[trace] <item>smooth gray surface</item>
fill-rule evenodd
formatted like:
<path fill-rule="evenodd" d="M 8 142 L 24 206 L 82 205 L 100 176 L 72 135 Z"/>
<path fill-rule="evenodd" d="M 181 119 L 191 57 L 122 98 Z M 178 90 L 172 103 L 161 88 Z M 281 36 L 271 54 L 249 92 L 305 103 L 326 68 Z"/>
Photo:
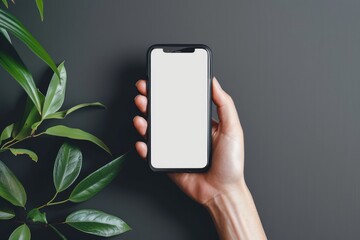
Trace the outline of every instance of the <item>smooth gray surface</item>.
<path fill-rule="evenodd" d="M 67 125 L 81 127 L 96 134 L 106 141 L 117 156 L 133 148 L 133 142 L 139 138 L 132 127 L 132 118 L 137 112 L 132 104 L 136 93 L 133 85 L 138 78 L 145 77 L 145 56 L 148 46 L 157 43 L 202 43 L 211 46 L 214 56 L 214 72 L 224 87 L 233 97 L 240 115 L 246 138 L 246 178 L 255 199 L 269 239 L 315 240 L 322 239 L 357 239 L 360 234 L 359 186 L 360 152 L 360 67 L 360 1 L 292 1 L 288 0 L 256 1 L 109 1 L 77 1 L 63 0 L 59 1 L 45 1 L 45 23 L 40 23 L 34 1 L 18 1 L 12 10 L 29 28 L 58 62 L 66 60 L 69 78 L 66 107 L 81 102 L 98 100 L 109 106 L 107 111 L 84 111 L 67 118 Z M 134 230 L 114 239 L 195 239 L 216 239 L 216 233 L 206 211 L 186 197 L 164 175 L 151 173 L 139 158 L 133 157 L 115 182 L 90 202 L 75 206 L 70 203 L 67 212 L 84 207 L 96 208 L 119 215 L 132 226 Z M 22 174 L 26 188 L 32 187 L 29 195 L 34 196 L 33 206 L 42 203 L 52 195 L 51 170 L 42 178 L 34 179 L 29 173 L 42 173 L 51 168 L 56 151 L 61 141 L 49 138 L 36 141 L 41 159 L 37 166 L 24 159 L 5 161 L 18 174 Z M 16 103 L 23 94 L 15 82 L 1 70 L 0 106 L 2 127 L 12 119 L 5 114 L 19 110 Z M 39 83 L 47 81 L 50 71 L 21 45 L 17 44 L 24 59 Z M 85 153 L 85 167 L 82 176 L 104 163 L 108 157 L 90 144 L 80 144 Z M 51 232 L 41 235 L 41 231 L 35 231 L 33 239 L 55 239 Z M 75 233 L 61 227 L 73 239 L 91 239 Z M 54 208 L 53 219 L 59 220 L 67 214 Z M 4 233 L 4 223 L 0 223 L 1 239 Z"/>

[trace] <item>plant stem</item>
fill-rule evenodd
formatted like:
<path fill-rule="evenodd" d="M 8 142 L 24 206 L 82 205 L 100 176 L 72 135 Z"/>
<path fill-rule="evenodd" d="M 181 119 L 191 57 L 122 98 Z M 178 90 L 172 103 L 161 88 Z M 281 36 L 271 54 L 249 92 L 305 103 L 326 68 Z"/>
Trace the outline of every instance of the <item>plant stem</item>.
<path fill-rule="evenodd" d="M 31 137 L 32 136 L 28 136 L 24 138 L 11 143 L 5 146 L 4 144 L 3 149 L 7 149 L 12 146 L 20 142 L 22 142 L 22 141 L 27 139 Z"/>
<path fill-rule="evenodd" d="M 55 202 L 49 203 L 48 206 L 57 205 L 65 203 L 69 201 L 69 199 L 66 199 L 66 200 Z"/>
<path fill-rule="evenodd" d="M 30 135 L 23 138 L 19 140 L 15 141 L 14 140 L 16 139 L 13 139 L 10 141 L 4 144 L 1 148 L 2 149 L 7 149 L 12 146 L 16 144 L 18 144 L 18 143 L 30 138 L 35 138 L 40 136 L 44 134 L 45 134 L 45 132 L 41 132 L 41 133 L 33 135 Z"/>
<path fill-rule="evenodd" d="M 37 208 L 39 209 L 43 208 L 47 206 L 49 206 L 49 204 L 50 204 L 54 201 L 58 194 L 58 192 L 56 192 L 52 198 L 45 204 Z"/>
<path fill-rule="evenodd" d="M 37 208 L 38 209 L 40 209 L 48 206 L 57 205 L 65 203 L 69 201 L 69 199 L 63 200 L 64 201 L 53 202 L 56 198 L 58 194 L 58 192 L 56 192 L 54 196 L 53 196 L 51 200 L 50 200 L 45 204 Z"/>
<path fill-rule="evenodd" d="M 58 222 L 56 223 L 52 223 L 48 225 L 53 225 L 54 226 L 59 225 L 66 224 L 66 222 Z"/>
<path fill-rule="evenodd" d="M 33 134 L 32 137 L 38 137 L 46 133 L 44 132 L 42 132 L 38 134 Z"/>
<path fill-rule="evenodd" d="M 0 148 L 2 149 L 7 145 L 15 141 L 17 139 L 14 138 L 9 141 L 3 144 L 4 145 Z"/>
<path fill-rule="evenodd" d="M 58 192 L 56 192 L 51 200 L 48 201 L 47 205 L 54 201 L 58 194 Z"/>

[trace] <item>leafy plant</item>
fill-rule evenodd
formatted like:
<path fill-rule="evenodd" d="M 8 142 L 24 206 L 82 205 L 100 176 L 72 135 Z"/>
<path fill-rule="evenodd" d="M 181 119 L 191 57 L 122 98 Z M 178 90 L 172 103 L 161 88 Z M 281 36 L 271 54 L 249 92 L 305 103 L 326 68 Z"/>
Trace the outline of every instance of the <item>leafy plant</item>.
<path fill-rule="evenodd" d="M 63 204 L 70 201 L 76 203 L 90 199 L 110 183 L 119 172 L 126 158 L 126 154 L 117 158 L 96 171 L 78 183 L 73 190 L 68 198 L 60 201 L 56 201 L 58 194 L 70 187 L 76 180 L 80 172 L 82 164 L 82 154 L 79 148 L 65 142 L 61 147 L 56 158 L 53 171 L 53 179 L 55 190 L 54 196 L 46 203 L 28 212 L 27 219 L 35 223 L 39 223 L 49 225 L 63 239 L 63 235 L 55 228 L 53 224 L 49 224 L 47 220 L 46 213 L 40 211 L 46 207 Z M 86 209 L 77 211 L 69 215 L 61 224 L 66 224 L 80 231 L 91 234 L 106 237 L 114 236 L 130 230 L 131 228 L 123 221 L 119 218 L 97 210 Z"/>
<path fill-rule="evenodd" d="M 18 143 L 45 135 L 85 141 L 91 142 L 111 155 L 110 150 L 102 140 L 83 130 L 62 125 L 56 125 L 42 130 L 42 122 L 54 119 L 61 120 L 80 109 L 90 107 L 106 107 L 98 102 L 79 104 L 66 110 L 61 110 L 65 97 L 67 81 L 67 74 L 64 61 L 57 66 L 46 51 L 19 20 L 9 13 L 0 8 L 0 64 L 24 90 L 27 94 L 27 98 L 21 118 L 7 125 L 0 134 L 0 153 L 7 151 L 16 156 L 24 154 L 34 161 L 38 161 L 38 156 L 33 150 L 16 147 Z M 26 219 L 20 220 L 21 225 L 14 230 L 9 239 L 22 239 L 26 240 L 31 238 L 30 224 L 39 224 L 50 227 L 61 239 L 67 239 L 53 224 L 49 223 L 44 209 L 51 206 L 63 204 L 67 202 L 80 203 L 93 197 L 111 182 L 118 174 L 126 158 L 126 154 L 117 158 L 95 171 L 77 184 L 66 199 L 58 200 L 58 194 L 71 187 L 76 181 L 81 171 L 83 158 L 81 150 L 72 144 L 64 143 L 59 150 L 53 167 L 54 196 L 48 201 L 42 205 L 26 212 Z M 114 236 L 130 230 L 129 226 L 119 218 L 98 210 L 84 209 L 71 214 L 59 224 L 65 224 L 78 230 L 87 233 L 104 237 Z M 45 95 L 38 89 L 32 75 L 23 62 L 12 44 L 10 35 L 17 38 L 27 46 L 30 50 L 54 71 Z M 0 160 L 0 196 L 14 206 L 26 209 L 27 201 L 26 191 L 20 181 L 4 162 Z M 6 209 L 0 208 L 0 220 L 13 220 L 17 214 L 13 209 Z M 43 0 L 35 0 L 42 20 L 43 20 Z M 1 0 L 7 8 L 8 0 Z"/>
<path fill-rule="evenodd" d="M 42 21 L 44 20 L 44 5 L 43 0 L 35 0 L 36 2 L 37 7 Z M 2 0 L 2 1 L 6 8 L 8 8 L 9 7 L 8 2 L 8 0 Z M 10 1 L 13 3 L 15 3 L 15 1 L 13 0 Z"/>

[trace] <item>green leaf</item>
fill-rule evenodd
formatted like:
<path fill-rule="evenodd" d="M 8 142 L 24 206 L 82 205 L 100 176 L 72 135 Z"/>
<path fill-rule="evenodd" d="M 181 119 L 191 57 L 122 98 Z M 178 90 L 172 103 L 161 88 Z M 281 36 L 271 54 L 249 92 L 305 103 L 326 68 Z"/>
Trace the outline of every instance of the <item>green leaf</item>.
<path fill-rule="evenodd" d="M 54 167 L 53 174 L 53 178 L 55 187 L 57 192 L 61 192 L 68 188 L 75 181 L 79 174 L 82 166 L 82 154 L 79 148 L 76 147 L 65 142 L 61 147 L 57 155 Z"/>
<path fill-rule="evenodd" d="M 5 164 L 1 161 L 0 162 L 0 196 L 11 203 L 16 206 L 23 207 L 25 206 L 27 198 L 25 190 L 23 186 L 17 178 Z"/>
<path fill-rule="evenodd" d="M 11 124 L 6 127 L 5 128 L 2 132 L 0 136 L 0 145 L 1 143 L 1 142 L 10 138 L 14 127 L 14 124 Z"/>
<path fill-rule="evenodd" d="M 23 224 L 14 230 L 12 234 L 10 235 L 9 240 L 29 240 L 31 239 L 31 235 L 30 230 L 26 224 Z"/>
<path fill-rule="evenodd" d="M 50 114 L 45 118 L 47 119 L 64 119 L 65 117 L 73 112 L 86 107 L 101 107 L 106 108 L 105 105 L 104 105 L 99 102 L 96 102 L 92 103 L 87 103 L 79 104 L 69 109 L 62 111 L 57 112 Z"/>
<path fill-rule="evenodd" d="M 11 39 L 8 33 L 5 29 L 1 28 L 0 27 L 0 31 L 10 43 L 12 43 Z"/>
<path fill-rule="evenodd" d="M 54 62 L 50 56 L 46 51 L 41 45 L 32 35 L 21 22 L 12 15 L 4 10 L 0 9 L 0 28 L 3 28 L 18 38 L 25 44 L 27 45 L 30 50 L 31 50 L 51 68 L 55 73 L 59 75 L 57 68 Z"/>
<path fill-rule="evenodd" d="M 30 150 L 26 149 L 22 149 L 8 148 L 12 154 L 16 156 L 18 155 L 22 155 L 24 154 L 29 156 L 32 160 L 36 162 L 38 161 L 38 157 L 36 153 Z"/>
<path fill-rule="evenodd" d="M 27 217 L 29 219 L 35 223 L 37 223 L 38 222 L 47 224 L 48 222 L 47 223 L 46 213 L 43 213 L 38 210 L 40 209 L 35 208 L 33 209 L 32 210 L 28 212 Z"/>
<path fill-rule="evenodd" d="M 61 240 L 67 240 L 67 239 L 58 229 L 53 226 L 54 225 L 49 224 L 48 226 L 59 236 Z"/>
<path fill-rule="evenodd" d="M 32 125 L 37 122 L 41 120 L 41 117 L 39 113 L 34 105 L 30 99 L 28 99 L 26 103 L 24 113 L 21 119 L 15 124 L 14 129 L 12 135 L 16 140 L 19 140 L 30 135 L 32 131 Z M 41 104 L 44 100 L 44 97 L 41 92 L 38 92 L 38 93 L 40 97 L 40 100 Z"/>
<path fill-rule="evenodd" d="M 42 119 L 47 118 L 45 117 L 59 110 L 61 107 L 64 101 L 65 95 L 65 90 L 66 86 L 67 78 L 66 70 L 63 62 L 59 65 L 58 70 L 60 74 L 60 79 L 57 74 L 54 74 L 48 87 L 43 106 L 42 115 Z"/>
<path fill-rule="evenodd" d="M 46 116 L 45 118 L 35 123 L 31 126 L 32 130 L 32 132 L 36 131 L 36 130 L 41 123 L 46 119 L 63 119 L 68 115 L 73 112 L 86 107 L 101 107 L 106 108 L 104 105 L 98 102 L 93 102 L 95 103 L 85 103 L 77 105 L 69 109 L 62 111 L 55 112 Z"/>
<path fill-rule="evenodd" d="M 13 210 L 9 209 L 0 209 L 0 220 L 7 220 L 11 219 L 15 217 L 15 214 Z"/>
<path fill-rule="evenodd" d="M 41 112 L 41 107 L 40 98 L 38 94 L 37 88 L 31 74 L 25 66 L 21 59 L 12 45 L 4 36 L 5 35 L 0 34 L 0 64 L 22 87 L 33 102 L 39 112 Z M 1 26 L 1 10 L 0 8 L 0 28 Z"/>
<path fill-rule="evenodd" d="M 42 21 L 44 20 L 43 5 L 43 0 L 36 0 L 36 3 L 40 14 L 41 20 Z"/>
<path fill-rule="evenodd" d="M 104 188 L 116 177 L 120 170 L 126 158 L 126 154 L 125 154 L 102 167 L 91 174 L 81 181 L 73 190 L 70 195 L 69 200 L 72 202 L 77 203 L 85 201 L 91 198 Z"/>
<path fill-rule="evenodd" d="M 110 154 L 111 154 L 110 150 L 100 139 L 95 136 L 80 129 L 67 127 L 68 126 L 59 125 L 52 127 L 51 127 L 47 129 L 44 133 L 48 135 L 56 136 L 60 137 L 64 137 L 72 139 L 89 141 L 97 145 L 103 149 Z"/>
<path fill-rule="evenodd" d="M 86 209 L 84 210 L 80 210 L 69 215 L 66 219 L 65 223 L 80 231 L 90 234 L 105 237 L 109 237 L 121 234 L 132 229 L 123 221 L 119 218 L 97 210 Z"/>
<path fill-rule="evenodd" d="M 2 1 L 6 7 L 7 8 L 8 8 L 8 4 L 7 0 L 2 0 Z"/>

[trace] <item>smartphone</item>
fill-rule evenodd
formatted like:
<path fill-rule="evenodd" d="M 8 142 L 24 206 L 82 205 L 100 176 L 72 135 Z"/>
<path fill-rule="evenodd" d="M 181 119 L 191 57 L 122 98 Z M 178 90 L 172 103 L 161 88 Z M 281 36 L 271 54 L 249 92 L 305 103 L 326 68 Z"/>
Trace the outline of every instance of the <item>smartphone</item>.
<path fill-rule="evenodd" d="M 212 56 L 210 48 L 204 45 L 192 44 L 166 44 L 164 45 L 154 45 L 149 48 L 148 53 L 148 133 L 148 160 L 150 167 L 153 171 L 180 172 L 203 172 L 210 168 L 211 154 L 211 81 L 212 77 L 211 60 Z"/>

